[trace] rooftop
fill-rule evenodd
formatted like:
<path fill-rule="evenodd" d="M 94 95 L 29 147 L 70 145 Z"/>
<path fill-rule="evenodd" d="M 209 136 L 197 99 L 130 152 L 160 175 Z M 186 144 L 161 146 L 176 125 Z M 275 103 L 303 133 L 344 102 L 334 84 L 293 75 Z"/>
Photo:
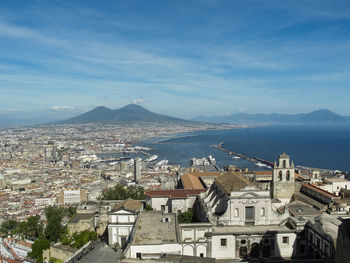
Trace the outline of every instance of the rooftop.
<path fill-rule="evenodd" d="M 350 181 L 346 179 L 337 177 L 329 177 L 324 179 L 326 180 L 324 181 L 337 182 L 345 182 L 350 183 Z"/>
<path fill-rule="evenodd" d="M 290 213 L 294 216 L 306 216 L 319 215 L 322 213 L 321 211 L 316 209 L 310 205 L 306 205 L 306 204 L 300 201 L 295 201 L 291 203 L 290 203 L 288 207 Z"/>
<path fill-rule="evenodd" d="M 135 227 L 135 234 L 133 244 L 138 245 L 145 244 L 149 245 L 162 244 L 173 243 L 177 243 L 177 239 L 176 219 L 176 215 L 171 213 L 164 213 L 160 211 L 143 211 L 138 217 Z"/>
<path fill-rule="evenodd" d="M 213 227 L 212 232 L 212 233 L 219 234 L 236 235 L 257 234 L 264 234 L 271 231 L 276 232 L 293 232 L 293 230 L 292 230 L 287 227 L 283 225 L 260 225 L 258 226 L 248 226 L 250 227 L 244 226 L 227 226 Z"/>
<path fill-rule="evenodd" d="M 114 206 L 113 210 L 123 209 L 136 212 L 141 210 L 139 209 L 141 209 L 143 205 L 142 202 L 135 200 L 129 198 L 129 199 L 123 202 L 119 203 L 118 203 Z"/>
<path fill-rule="evenodd" d="M 180 189 L 176 189 L 172 190 L 152 190 L 145 192 L 146 197 L 147 196 L 154 197 L 161 197 L 180 198 L 186 198 L 190 196 L 196 196 L 205 191 L 204 189 L 196 189 L 192 190 Z"/>
<path fill-rule="evenodd" d="M 94 215 L 95 214 L 76 214 L 70 221 L 69 223 L 77 223 L 82 220 L 89 220 L 93 219 Z"/>
<path fill-rule="evenodd" d="M 209 172 L 192 172 L 184 174 L 181 178 L 182 183 L 184 187 L 184 189 L 204 189 L 203 185 L 202 184 L 199 179 L 201 177 L 217 177 L 223 174 L 223 172 L 219 171 L 213 171 Z"/>
<path fill-rule="evenodd" d="M 246 187 L 250 185 L 259 188 L 257 184 L 248 180 L 248 179 L 241 175 L 236 173 L 226 173 L 216 178 L 216 181 L 228 195 L 229 193 L 230 195 L 231 191 L 239 191 Z"/>
<path fill-rule="evenodd" d="M 329 198 L 334 199 L 339 199 L 341 198 L 329 192 L 318 187 L 314 184 L 310 183 L 311 184 L 305 183 L 307 184 L 303 184 L 303 187 L 305 187 L 317 192 Z"/>

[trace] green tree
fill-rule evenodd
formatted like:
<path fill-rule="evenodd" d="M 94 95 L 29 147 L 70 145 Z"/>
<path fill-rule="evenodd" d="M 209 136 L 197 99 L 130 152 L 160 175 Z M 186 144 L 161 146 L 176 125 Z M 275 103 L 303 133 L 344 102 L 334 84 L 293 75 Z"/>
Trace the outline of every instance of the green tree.
<path fill-rule="evenodd" d="M 147 204 L 145 207 L 145 211 L 153 211 L 153 208 L 149 205 Z"/>
<path fill-rule="evenodd" d="M 42 258 L 43 252 L 43 250 L 45 250 L 49 248 L 50 246 L 50 241 L 45 239 L 37 239 L 32 246 L 32 252 L 28 253 L 28 256 L 36 260 L 37 263 L 42 263 L 43 261 L 43 256 Z"/>
<path fill-rule="evenodd" d="M 56 206 L 50 206 L 46 208 L 45 207 L 45 212 L 47 219 L 48 223 L 45 230 L 45 237 L 49 240 L 53 242 L 57 242 L 62 234 L 65 232 L 65 228 L 62 226 L 61 222 L 64 215 L 64 209 Z"/>
<path fill-rule="evenodd" d="M 144 190 L 142 187 L 138 186 L 139 187 L 131 186 L 125 187 L 121 184 L 119 183 L 113 188 L 104 190 L 103 192 L 102 199 L 105 200 L 126 200 L 129 198 L 136 200 L 141 200 L 145 199 Z"/>
<path fill-rule="evenodd" d="M 15 234 L 18 232 L 19 224 L 20 223 L 14 220 L 9 220 L 4 222 L 3 222 L 1 226 L 0 231 L 2 235 Z"/>
<path fill-rule="evenodd" d="M 73 247 L 80 248 L 85 245 L 85 244 L 91 240 L 97 240 L 98 237 L 96 232 L 92 231 L 91 231 L 86 230 L 79 233 L 74 233 L 72 237 L 73 241 Z"/>
<path fill-rule="evenodd" d="M 32 216 L 30 217 L 29 217 L 26 223 L 26 235 L 35 238 L 42 238 L 43 236 L 43 226 L 41 222 L 40 221 L 40 216 Z"/>
<path fill-rule="evenodd" d="M 192 223 L 193 221 L 193 214 L 192 210 L 188 210 L 187 212 L 179 213 L 178 216 L 178 222 L 181 223 Z"/>

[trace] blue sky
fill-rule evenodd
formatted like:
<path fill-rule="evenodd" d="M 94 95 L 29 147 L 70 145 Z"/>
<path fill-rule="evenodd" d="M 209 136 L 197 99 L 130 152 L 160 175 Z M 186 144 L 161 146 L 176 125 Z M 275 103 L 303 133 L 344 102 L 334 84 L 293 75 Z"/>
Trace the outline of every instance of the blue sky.
<path fill-rule="evenodd" d="M 39 112 L 72 114 L 88 110 L 96 106 L 102 105 L 115 109 L 135 101 L 155 112 L 189 118 L 199 115 L 221 115 L 242 111 L 251 113 L 264 112 L 298 113 L 327 108 L 344 115 L 350 115 L 350 0 L 326 1 L 271 1 L 229 0 L 167 1 L 163 0 L 123 1 L 26 1 L 0 0 L 0 112 Z"/>

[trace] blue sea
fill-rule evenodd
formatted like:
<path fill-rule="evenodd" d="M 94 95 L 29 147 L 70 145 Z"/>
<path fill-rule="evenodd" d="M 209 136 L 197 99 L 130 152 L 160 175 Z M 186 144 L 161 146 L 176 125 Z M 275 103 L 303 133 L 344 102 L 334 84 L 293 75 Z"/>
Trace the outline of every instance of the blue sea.
<path fill-rule="evenodd" d="M 144 142 L 144 145 L 155 149 L 153 153 L 159 155 L 159 160 L 165 159 L 169 160 L 169 164 L 179 164 L 186 167 L 189 166 L 189 159 L 193 157 L 200 158 L 207 156 L 210 154 L 216 158 L 218 166 L 222 168 L 225 165 L 237 165 L 242 168 L 245 167 L 256 170 L 267 169 L 258 167 L 248 161 L 240 159 L 232 159 L 232 156 L 220 150 L 211 147 L 224 141 L 223 148 L 252 157 L 259 157 L 271 161 L 278 160 L 278 155 L 284 152 L 289 154 L 295 165 L 325 169 L 346 171 L 350 171 L 350 127 L 340 126 L 271 126 L 269 127 L 260 127 L 240 129 L 220 130 L 211 130 L 181 134 L 174 138 L 165 139 L 157 138 Z"/>

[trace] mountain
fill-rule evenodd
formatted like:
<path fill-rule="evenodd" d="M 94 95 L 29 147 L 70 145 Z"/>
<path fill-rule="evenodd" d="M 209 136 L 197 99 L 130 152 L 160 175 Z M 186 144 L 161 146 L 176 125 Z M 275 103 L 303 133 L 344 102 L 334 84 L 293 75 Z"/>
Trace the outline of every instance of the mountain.
<path fill-rule="evenodd" d="M 154 113 L 150 111 L 139 105 L 134 104 L 130 104 L 118 109 L 114 110 L 101 106 L 80 115 L 64 121 L 58 123 L 63 124 L 82 124 L 93 123 L 116 124 L 124 124 L 145 122 L 162 123 L 194 123 L 194 121 L 190 121 L 159 114 Z"/>
<path fill-rule="evenodd" d="M 350 117 L 342 116 L 331 111 L 326 109 L 321 109 L 309 113 L 293 114 L 280 114 L 276 113 L 268 114 L 258 114 L 238 113 L 225 116 L 219 116 L 209 117 L 201 116 L 193 119 L 197 121 L 219 123 L 252 124 L 350 124 Z"/>

